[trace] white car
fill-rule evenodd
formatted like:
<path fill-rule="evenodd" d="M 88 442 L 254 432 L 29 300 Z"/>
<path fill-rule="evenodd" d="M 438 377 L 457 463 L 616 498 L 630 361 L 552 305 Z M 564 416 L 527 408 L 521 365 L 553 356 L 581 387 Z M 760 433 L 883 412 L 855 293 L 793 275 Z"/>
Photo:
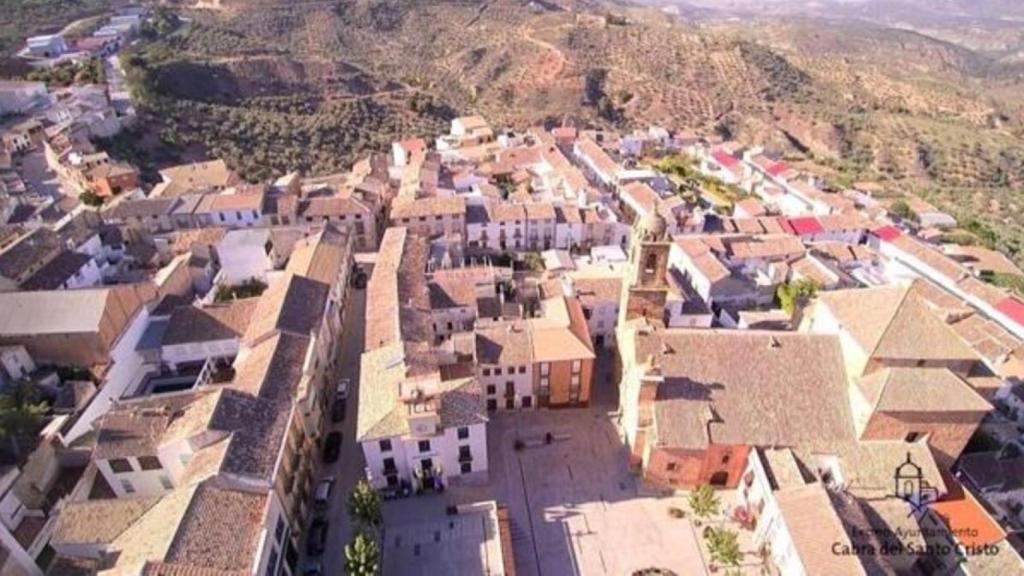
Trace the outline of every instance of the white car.
<path fill-rule="evenodd" d="M 326 477 L 321 480 L 317 486 L 314 493 L 314 507 L 318 510 L 323 510 L 329 507 L 331 495 L 333 491 L 333 487 L 335 483 L 335 478 L 331 477 Z"/>
<path fill-rule="evenodd" d="M 349 378 L 343 378 L 339 380 L 336 389 L 336 398 L 348 398 L 351 383 Z"/>

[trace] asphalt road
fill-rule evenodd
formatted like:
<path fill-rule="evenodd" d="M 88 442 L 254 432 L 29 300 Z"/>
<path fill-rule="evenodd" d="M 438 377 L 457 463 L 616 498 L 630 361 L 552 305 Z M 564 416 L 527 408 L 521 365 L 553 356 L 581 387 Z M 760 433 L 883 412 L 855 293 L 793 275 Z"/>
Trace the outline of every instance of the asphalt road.
<path fill-rule="evenodd" d="M 343 441 L 339 460 L 333 464 L 321 466 L 321 478 L 331 476 L 336 479 L 331 504 L 326 514 L 330 524 L 326 549 L 322 558 L 325 575 L 333 576 L 343 574 L 344 556 L 344 546 L 352 538 L 352 530 L 346 510 L 347 497 L 359 479 L 363 477 L 365 465 L 362 453 L 355 441 L 356 419 L 358 404 L 359 366 L 360 356 L 363 351 L 366 291 L 353 289 L 350 295 L 338 356 L 338 378 L 348 378 L 351 382 L 345 420 L 337 424 L 329 424 L 331 430 L 342 430 Z M 301 551 L 305 552 L 305 542 Z"/>

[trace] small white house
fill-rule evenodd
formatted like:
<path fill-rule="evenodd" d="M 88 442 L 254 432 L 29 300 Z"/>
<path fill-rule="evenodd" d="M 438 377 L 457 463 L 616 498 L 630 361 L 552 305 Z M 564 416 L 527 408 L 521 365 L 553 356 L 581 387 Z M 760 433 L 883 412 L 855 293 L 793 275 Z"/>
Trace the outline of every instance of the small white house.
<path fill-rule="evenodd" d="M 31 56 L 43 58 L 56 58 L 66 53 L 68 48 L 63 37 L 59 34 L 45 35 L 31 37 L 27 39 L 26 43 L 28 52 Z"/>

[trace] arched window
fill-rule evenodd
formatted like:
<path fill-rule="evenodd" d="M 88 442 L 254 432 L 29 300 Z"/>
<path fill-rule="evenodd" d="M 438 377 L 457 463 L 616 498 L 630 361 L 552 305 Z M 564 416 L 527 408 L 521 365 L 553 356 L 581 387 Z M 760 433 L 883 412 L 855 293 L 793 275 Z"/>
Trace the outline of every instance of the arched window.
<path fill-rule="evenodd" d="M 728 473 L 723 471 L 719 471 L 712 474 L 708 483 L 713 486 L 726 486 L 728 482 Z"/>
<path fill-rule="evenodd" d="M 657 254 L 652 253 L 647 256 L 645 266 L 645 271 L 649 273 L 653 272 L 657 269 L 658 265 L 658 258 Z"/>

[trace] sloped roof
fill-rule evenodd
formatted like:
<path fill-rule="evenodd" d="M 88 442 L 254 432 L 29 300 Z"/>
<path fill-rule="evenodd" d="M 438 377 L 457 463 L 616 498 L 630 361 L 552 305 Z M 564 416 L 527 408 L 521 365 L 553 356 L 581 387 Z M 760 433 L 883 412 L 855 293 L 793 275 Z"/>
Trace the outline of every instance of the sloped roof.
<path fill-rule="evenodd" d="M 65 282 L 76 274 L 87 264 L 92 260 L 91 256 L 77 252 L 66 250 L 59 254 L 25 281 L 20 287 L 25 290 L 54 290 L 60 288 Z"/>
<path fill-rule="evenodd" d="M 987 412 L 993 408 L 968 383 L 946 368 L 899 367 L 881 369 L 860 379 L 858 383 L 868 399 L 877 410 L 885 412 L 957 412 L 974 411 Z"/>
<path fill-rule="evenodd" d="M 837 545 L 850 547 L 851 542 L 840 518 L 833 507 L 825 487 L 817 482 L 803 486 L 789 488 L 775 493 L 775 498 L 806 574 L 826 574 L 834 576 L 860 576 L 867 573 L 856 555 L 837 554 L 833 551 Z"/>
<path fill-rule="evenodd" d="M 212 417 L 210 427 L 231 434 L 220 471 L 268 480 L 272 475 L 291 414 L 291 407 L 298 395 L 303 376 L 304 362 L 310 342 L 309 338 L 286 333 L 277 333 L 260 342 L 236 362 L 236 374 L 234 380 L 225 389 Z"/>
<path fill-rule="evenodd" d="M 658 439 L 669 446 L 703 448 L 709 443 L 769 446 L 833 446 L 836 442 L 853 441 L 854 431 L 846 389 L 846 377 L 838 337 L 765 331 L 739 331 L 664 329 L 637 334 L 633 355 L 640 363 L 651 357 L 665 380 L 659 386 L 655 408 Z"/>
<path fill-rule="evenodd" d="M 61 511 L 52 540 L 55 544 L 67 545 L 82 544 L 105 544 L 113 541 L 128 529 L 160 499 L 157 498 L 134 498 L 130 499 L 111 499 L 76 501 L 67 503 Z"/>
<path fill-rule="evenodd" d="M 870 357 L 923 360 L 936 359 L 954 359 L 976 360 L 977 356 L 938 316 L 918 292 L 919 280 L 907 285 L 894 285 L 856 290 L 846 290 L 823 293 L 818 298 L 832 313 L 841 325 Z"/>
<path fill-rule="evenodd" d="M 245 570 L 250 568 L 257 549 L 268 497 L 266 492 L 258 494 L 216 488 L 205 482 L 195 492 L 167 553 L 164 559 L 168 563 L 224 570 Z"/>
<path fill-rule="evenodd" d="M 162 345 L 173 345 L 186 343 L 205 342 L 240 338 L 250 323 L 259 298 L 246 298 L 229 302 L 200 307 L 188 305 L 175 308 L 172 313 L 162 340 Z"/>
<path fill-rule="evenodd" d="M 329 224 L 320 232 L 310 237 L 303 239 L 296 243 L 285 270 L 332 287 L 341 272 L 347 264 L 348 248 L 348 233 Z"/>
<path fill-rule="evenodd" d="M 481 364 L 508 366 L 514 366 L 531 364 L 533 360 L 533 349 L 531 332 L 523 322 L 509 322 L 477 327 L 475 331 L 477 362 Z"/>
<path fill-rule="evenodd" d="M 328 296 L 329 286 L 321 282 L 288 272 L 284 276 L 271 283 L 260 297 L 252 315 L 252 319 L 244 335 L 244 341 L 251 345 L 264 336 L 275 331 L 286 332 L 297 335 L 308 336 L 316 327 L 321 319 Z"/>

